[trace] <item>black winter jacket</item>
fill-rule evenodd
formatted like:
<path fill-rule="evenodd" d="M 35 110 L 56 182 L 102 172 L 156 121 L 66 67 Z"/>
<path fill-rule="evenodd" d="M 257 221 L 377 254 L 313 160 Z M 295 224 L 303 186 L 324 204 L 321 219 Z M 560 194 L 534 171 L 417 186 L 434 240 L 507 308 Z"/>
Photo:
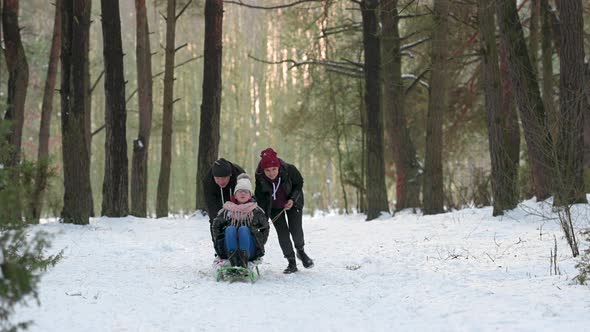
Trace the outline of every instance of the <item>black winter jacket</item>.
<path fill-rule="evenodd" d="M 211 222 L 222 208 L 225 201 L 230 201 L 235 186 L 237 181 L 237 176 L 242 173 L 245 173 L 243 168 L 236 164 L 230 163 L 232 171 L 228 185 L 223 190 L 215 183 L 211 168 L 208 171 L 202 181 L 203 183 L 203 190 L 207 207 L 207 212 Z"/>
<path fill-rule="evenodd" d="M 304 180 L 298 169 L 293 165 L 287 163 L 279 159 L 281 164 L 278 176 L 281 177 L 281 182 L 280 186 L 285 190 L 288 199 L 293 200 L 295 207 L 301 210 L 304 205 L 304 197 L 302 189 Z M 256 172 L 255 177 L 256 181 L 255 192 L 255 196 L 259 206 L 264 209 L 268 218 L 270 218 L 272 203 L 272 185 L 266 178 L 263 170 L 259 167 Z"/>
<path fill-rule="evenodd" d="M 249 260 L 252 260 L 264 256 L 265 252 L 264 247 L 267 241 L 269 234 L 269 228 L 270 230 L 268 219 L 261 208 L 257 207 L 253 212 L 253 218 L 249 228 L 253 235 L 256 242 L 256 251 L 255 256 Z M 221 258 L 227 258 L 227 254 L 225 251 L 225 229 L 231 225 L 231 220 L 225 210 L 220 210 L 219 214 L 213 221 L 213 225 L 212 230 L 215 241 L 215 248 L 217 255 Z"/>

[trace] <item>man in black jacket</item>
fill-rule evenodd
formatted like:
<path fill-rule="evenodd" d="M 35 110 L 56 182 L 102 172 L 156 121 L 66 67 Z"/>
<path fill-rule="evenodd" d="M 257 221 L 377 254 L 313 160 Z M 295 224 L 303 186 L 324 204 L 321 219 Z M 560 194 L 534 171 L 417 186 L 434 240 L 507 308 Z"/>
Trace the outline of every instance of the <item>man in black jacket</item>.
<path fill-rule="evenodd" d="M 280 246 L 284 256 L 288 261 L 288 267 L 282 272 L 289 274 L 297 271 L 295 256 L 294 245 L 297 253 L 297 257 L 301 260 L 305 268 L 311 268 L 315 262 L 304 252 L 304 236 L 302 226 L 302 211 L 304 202 L 303 191 L 303 177 L 296 167 L 279 159 L 276 153 L 271 147 L 261 152 L 261 158 L 256 173 L 256 184 L 255 195 L 259 206 L 264 209 L 268 218 L 272 219 L 278 236 Z"/>
<path fill-rule="evenodd" d="M 233 191 L 237 181 L 237 176 L 242 173 L 245 173 L 243 168 L 222 158 L 215 161 L 203 179 L 203 189 L 205 200 L 207 207 L 207 213 L 209 218 L 211 235 L 214 248 L 215 248 L 215 241 L 213 237 L 213 232 L 211 228 L 214 220 L 226 201 L 230 201 Z"/>

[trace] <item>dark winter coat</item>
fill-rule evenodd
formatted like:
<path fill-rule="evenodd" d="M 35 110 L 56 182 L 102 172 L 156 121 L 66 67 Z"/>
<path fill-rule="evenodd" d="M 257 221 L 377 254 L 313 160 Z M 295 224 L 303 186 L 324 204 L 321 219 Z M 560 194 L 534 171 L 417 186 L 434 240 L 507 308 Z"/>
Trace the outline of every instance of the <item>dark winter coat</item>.
<path fill-rule="evenodd" d="M 278 177 L 281 177 L 280 187 L 285 191 L 287 198 L 293 200 L 295 208 L 302 209 L 304 204 L 304 197 L 302 189 L 304 180 L 300 172 L 295 166 L 280 160 L 281 164 L 279 171 Z M 259 167 L 256 172 L 255 176 L 256 180 L 255 192 L 255 196 L 259 206 L 266 212 L 267 217 L 270 217 L 272 205 L 272 193 L 273 189 L 271 184 L 264 174 L 264 170 Z"/>
<path fill-rule="evenodd" d="M 248 226 L 254 237 L 256 244 L 256 252 L 254 256 L 251 260 L 264 256 L 265 251 L 264 246 L 268 238 L 270 229 L 268 219 L 262 209 L 258 206 L 253 210 L 253 214 L 251 220 L 241 222 L 242 225 Z M 229 226 L 233 224 L 235 225 L 235 220 L 232 220 L 231 212 L 229 213 L 226 209 L 221 209 L 217 217 L 213 221 L 212 229 L 213 237 L 215 240 L 215 249 L 218 256 L 225 259 L 228 253 L 225 252 L 225 229 Z"/>
<path fill-rule="evenodd" d="M 225 201 L 230 201 L 233 191 L 237 181 L 237 176 L 242 173 L 245 173 L 244 169 L 239 165 L 229 162 L 231 166 L 232 170 L 230 177 L 230 180 L 227 186 L 221 190 L 219 186 L 215 183 L 211 168 L 208 171 L 203 180 L 203 190 L 207 208 L 207 212 L 211 222 L 217 215 L 222 208 Z"/>

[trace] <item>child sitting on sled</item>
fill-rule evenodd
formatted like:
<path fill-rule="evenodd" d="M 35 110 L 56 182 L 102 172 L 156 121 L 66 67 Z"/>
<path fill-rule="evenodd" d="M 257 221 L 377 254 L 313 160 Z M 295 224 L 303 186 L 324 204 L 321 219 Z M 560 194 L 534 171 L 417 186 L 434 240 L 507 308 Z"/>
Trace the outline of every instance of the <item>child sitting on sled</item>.
<path fill-rule="evenodd" d="M 260 208 L 252 197 L 253 191 L 250 176 L 244 173 L 238 176 L 237 181 L 231 201 L 227 201 L 214 220 L 212 229 L 215 242 L 215 249 L 217 254 L 220 259 L 229 259 L 232 266 L 248 267 L 248 261 L 256 260 L 264 255 L 264 246 L 268 238 L 269 232 L 269 224 L 265 212 Z"/>

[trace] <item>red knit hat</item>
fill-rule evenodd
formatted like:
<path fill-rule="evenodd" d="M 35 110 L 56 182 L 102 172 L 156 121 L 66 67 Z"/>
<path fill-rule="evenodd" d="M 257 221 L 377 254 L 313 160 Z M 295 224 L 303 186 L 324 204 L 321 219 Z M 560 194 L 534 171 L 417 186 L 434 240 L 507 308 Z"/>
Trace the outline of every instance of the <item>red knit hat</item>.
<path fill-rule="evenodd" d="M 266 148 L 268 149 L 263 150 L 260 155 L 261 159 L 259 163 L 259 167 L 263 169 L 274 167 L 280 167 L 280 162 L 277 156 L 277 153 L 271 148 Z"/>

